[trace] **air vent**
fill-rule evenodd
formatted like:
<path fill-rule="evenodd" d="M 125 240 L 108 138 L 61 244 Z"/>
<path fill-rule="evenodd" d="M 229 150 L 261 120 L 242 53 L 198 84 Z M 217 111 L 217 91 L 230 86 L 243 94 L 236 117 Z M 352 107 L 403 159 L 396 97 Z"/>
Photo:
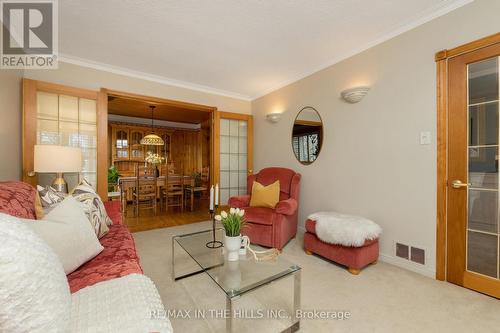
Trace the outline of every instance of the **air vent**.
<path fill-rule="evenodd" d="M 405 259 L 409 260 L 409 246 L 401 243 L 396 243 L 396 256 Z"/>
<path fill-rule="evenodd" d="M 424 265 L 425 265 L 425 250 L 423 249 L 418 248 L 414 247 L 411 247 L 411 256 L 410 260 L 417 263 Z"/>

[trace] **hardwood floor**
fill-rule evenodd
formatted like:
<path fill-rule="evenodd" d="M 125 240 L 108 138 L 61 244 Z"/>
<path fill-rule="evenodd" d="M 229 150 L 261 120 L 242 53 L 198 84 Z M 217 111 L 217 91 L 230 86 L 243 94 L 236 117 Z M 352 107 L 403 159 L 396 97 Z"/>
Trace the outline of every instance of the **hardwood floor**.
<path fill-rule="evenodd" d="M 170 207 L 168 212 L 158 210 L 156 216 L 149 210 L 142 211 L 139 213 L 139 217 L 133 217 L 133 206 L 129 203 L 127 210 L 127 215 L 124 219 L 124 223 L 128 226 L 131 232 L 136 232 L 149 230 L 193 223 L 209 220 L 210 218 L 208 211 L 208 200 L 200 200 L 195 206 L 193 212 L 186 208 L 182 213 L 179 207 L 174 208 Z"/>

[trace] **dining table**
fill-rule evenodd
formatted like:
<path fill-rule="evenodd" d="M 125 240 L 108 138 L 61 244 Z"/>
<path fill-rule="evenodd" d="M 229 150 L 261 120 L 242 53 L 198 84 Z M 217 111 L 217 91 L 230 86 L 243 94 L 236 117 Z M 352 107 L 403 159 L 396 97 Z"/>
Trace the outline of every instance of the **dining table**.
<path fill-rule="evenodd" d="M 129 192 L 137 186 L 137 177 L 133 176 L 125 176 L 118 179 L 118 183 L 120 187 L 121 198 L 120 199 L 122 206 L 122 211 L 126 212 L 128 198 L 130 197 Z M 191 191 L 190 200 L 190 210 L 193 211 L 194 207 L 194 197 L 193 193 L 196 188 L 194 185 L 194 177 L 186 175 L 170 174 L 168 177 L 168 183 L 182 182 L 184 184 L 190 184 L 185 188 Z M 164 175 L 157 177 L 157 182 L 158 194 L 161 187 L 165 187 L 165 176 Z"/>

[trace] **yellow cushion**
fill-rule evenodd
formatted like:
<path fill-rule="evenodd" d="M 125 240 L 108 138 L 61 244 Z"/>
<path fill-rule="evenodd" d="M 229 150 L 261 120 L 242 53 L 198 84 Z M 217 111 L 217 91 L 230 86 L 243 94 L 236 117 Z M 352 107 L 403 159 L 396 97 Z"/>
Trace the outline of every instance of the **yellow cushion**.
<path fill-rule="evenodd" d="M 253 182 L 252 189 L 250 204 L 251 207 L 258 207 L 275 208 L 275 207 L 279 201 L 280 189 L 280 184 L 278 179 L 277 181 L 267 186 L 265 186 L 255 181 Z"/>

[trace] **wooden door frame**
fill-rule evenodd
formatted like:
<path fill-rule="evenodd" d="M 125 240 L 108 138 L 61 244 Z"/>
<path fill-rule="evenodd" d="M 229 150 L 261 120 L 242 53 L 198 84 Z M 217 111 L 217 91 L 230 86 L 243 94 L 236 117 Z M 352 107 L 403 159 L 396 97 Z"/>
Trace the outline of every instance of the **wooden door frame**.
<path fill-rule="evenodd" d="M 249 114 L 234 113 L 230 112 L 220 111 L 214 112 L 214 141 L 213 145 L 214 151 L 214 156 L 220 156 L 220 118 L 228 119 L 241 120 L 247 121 L 247 171 L 249 174 L 253 173 L 253 116 Z M 216 158 L 214 162 L 214 172 L 215 174 L 214 183 L 220 183 L 219 179 L 220 175 L 220 158 Z"/>
<path fill-rule="evenodd" d="M 210 178 L 212 183 L 215 183 L 214 165 L 216 161 L 214 158 L 215 154 L 214 139 L 214 130 L 216 126 L 215 120 L 218 109 L 217 107 L 193 103 L 180 101 L 158 97 L 149 96 L 104 88 L 101 88 L 102 99 L 106 101 L 106 119 L 108 111 L 107 106 L 108 96 L 118 97 L 127 99 L 144 101 L 172 106 L 174 107 L 211 113 L 210 145 L 211 149 L 210 160 Z M 106 120 L 106 137 L 107 137 L 107 130 L 108 124 Z M 107 146 L 106 144 L 106 165 L 107 163 Z"/>
<path fill-rule="evenodd" d="M 435 59 L 437 67 L 437 209 L 436 232 L 436 279 L 443 281 L 447 279 L 446 273 L 447 253 L 447 202 L 448 150 L 448 61 L 455 57 L 500 43 L 500 33 L 494 34 L 454 48 L 440 51 L 435 54 Z"/>
<path fill-rule="evenodd" d="M 33 185 L 34 178 L 28 175 L 33 171 L 34 167 L 33 163 L 34 147 L 36 143 L 36 132 L 37 128 L 36 119 L 36 110 L 37 106 L 36 101 L 38 91 L 58 94 L 62 94 L 95 100 L 97 110 L 97 146 L 101 147 L 102 141 L 107 139 L 107 99 L 103 101 L 102 94 L 98 91 L 67 86 L 43 81 L 28 79 L 24 78 L 22 81 L 23 96 L 22 113 L 22 129 L 23 127 L 22 140 L 23 157 L 22 164 L 22 180 Z M 104 148 L 97 149 L 97 190 L 102 199 L 107 201 L 107 183 L 99 182 L 100 179 L 107 179 L 107 145 L 102 145 Z"/>

